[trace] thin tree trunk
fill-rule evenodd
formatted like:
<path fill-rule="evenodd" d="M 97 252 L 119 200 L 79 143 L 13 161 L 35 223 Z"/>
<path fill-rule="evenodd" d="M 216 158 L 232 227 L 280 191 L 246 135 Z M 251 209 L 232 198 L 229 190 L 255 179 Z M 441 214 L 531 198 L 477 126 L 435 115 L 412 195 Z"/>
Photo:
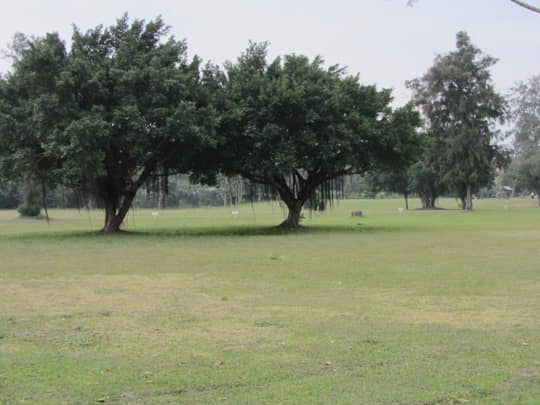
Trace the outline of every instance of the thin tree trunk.
<path fill-rule="evenodd" d="M 408 202 L 408 194 L 406 193 L 404 193 L 405 207 L 407 211 L 409 209 Z"/>
<path fill-rule="evenodd" d="M 43 206 L 45 213 L 47 223 L 51 222 L 48 214 L 47 197 L 45 180 L 42 179 L 41 183 L 42 189 L 42 198 Z"/>
<path fill-rule="evenodd" d="M 467 184 L 466 189 L 467 193 L 466 198 L 466 210 L 471 210 L 473 209 L 472 194 L 472 186 L 471 184 Z"/>

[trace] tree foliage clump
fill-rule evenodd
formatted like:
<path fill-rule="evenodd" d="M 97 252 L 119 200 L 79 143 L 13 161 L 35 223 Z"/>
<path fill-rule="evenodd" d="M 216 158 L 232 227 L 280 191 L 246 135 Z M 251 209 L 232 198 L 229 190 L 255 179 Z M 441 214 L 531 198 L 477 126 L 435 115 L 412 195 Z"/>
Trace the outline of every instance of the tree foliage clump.
<path fill-rule="evenodd" d="M 420 160 L 410 167 L 408 173 L 410 181 L 410 189 L 419 196 L 422 204 L 422 208 L 427 209 L 434 209 L 437 199 L 448 190 L 442 179 L 441 173 L 427 162 L 424 160 Z"/>
<path fill-rule="evenodd" d="M 398 193 L 404 196 L 405 208 L 408 211 L 408 198 L 411 192 L 411 180 L 409 174 L 409 170 L 405 169 L 396 171 L 384 170 L 375 171 L 367 175 L 366 179 L 371 188 L 374 192 L 387 191 Z"/>
<path fill-rule="evenodd" d="M 463 209 L 472 209 L 472 193 L 492 182 L 495 166 L 506 164 L 506 152 L 494 142 L 497 135 L 495 128 L 497 122 L 502 123 L 505 115 L 505 100 L 494 90 L 489 69 L 497 61 L 493 58 L 485 55 L 473 45 L 465 32 L 458 32 L 456 43 L 457 49 L 443 56 L 438 56 L 434 64 L 425 75 L 408 83 L 409 88 L 413 90 L 415 103 L 422 109 L 426 122 L 427 132 L 433 141 L 428 164 L 444 175 L 442 181 L 458 195 L 462 202 Z"/>
<path fill-rule="evenodd" d="M 354 173 L 362 173 L 384 165 L 391 166 L 405 165 L 411 160 L 418 142 L 416 131 L 419 121 L 419 115 L 409 106 L 393 111 L 389 106 L 391 99 L 390 91 L 360 84 L 357 76 L 349 76 L 338 66 L 324 67 L 320 56 L 310 61 L 305 55 L 290 55 L 267 62 L 267 43 L 252 43 L 236 62 L 227 64 L 223 87 L 224 91 L 223 115 L 220 124 L 220 131 L 224 135 L 219 146 L 222 156 L 223 170 L 230 174 L 239 174 L 255 183 L 263 185 L 269 193 L 281 199 L 288 208 L 288 216 L 281 226 L 291 228 L 298 227 L 302 208 L 307 201 L 311 207 L 323 208 L 342 188 L 342 176 Z"/>

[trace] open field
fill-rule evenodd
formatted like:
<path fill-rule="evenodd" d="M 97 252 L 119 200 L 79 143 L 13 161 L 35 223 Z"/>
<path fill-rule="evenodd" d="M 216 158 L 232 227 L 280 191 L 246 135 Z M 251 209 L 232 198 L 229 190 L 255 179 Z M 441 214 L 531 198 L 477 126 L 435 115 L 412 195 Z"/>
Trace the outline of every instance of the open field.
<path fill-rule="evenodd" d="M 149 210 L 136 210 L 128 219 L 127 233 L 112 236 L 96 234 L 104 219 L 101 212 L 51 210 L 52 222 L 18 219 L 15 211 L 0 211 L 0 404 L 74 404 L 103 403 L 135 404 L 216 403 L 241 404 L 540 404 L 540 210 L 531 199 L 478 200 L 473 213 L 459 212 L 455 200 L 441 200 L 443 210 L 398 212 L 402 199 L 341 201 L 330 213 L 305 219 L 306 229 L 287 234 L 272 228 L 283 219 L 279 205 L 261 204 L 233 208 L 241 213 L 232 219 L 230 207 L 161 211 L 155 220 Z M 364 217 L 349 217 L 350 210 L 363 209 Z"/>

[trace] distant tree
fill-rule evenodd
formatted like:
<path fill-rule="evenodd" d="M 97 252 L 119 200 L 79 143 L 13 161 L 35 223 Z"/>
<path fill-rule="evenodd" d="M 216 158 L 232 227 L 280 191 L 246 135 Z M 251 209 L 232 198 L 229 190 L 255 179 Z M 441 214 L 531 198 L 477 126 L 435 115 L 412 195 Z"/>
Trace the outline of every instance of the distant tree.
<path fill-rule="evenodd" d="M 252 43 L 235 64 L 229 63 L 226 67 L 227 79 L 225 83 L 226 103 L 220 130 L 227 136 L 219 146 L 226 173 L 239 174 L 256 183 L 264 185 L 270 193 L 282 200 L 288 208 L 288 217 L 280 226 L 288 228 L 298 228 L 302 208 L 308 200 L 311 207 L 323 207 L 342 190 L 342 177 L 348 174 L 364 172 L 386 164 L 400 165 L 411 160 L 411 145 L 417 142 L 416 128 L 419 123 L 419 115 L 409 106 L 392 112 L 389 105 L 391 98 L 389 90 L 378 91 L 374 86 L 360 86 L 357 76 L 348 76 L 338 65 L 323 69 L 323 61 L 319 56 L 310 62 L 306 56 L 289 55 L 268 64 L 266 59 L 267 43 Z"/>
<path fill-rule="evenodd" d="M 381 191 L 386 191 L 398 193 L 403 195 L 406 209 L 408 210 L 408 197 L 411 192 L 411 180 L 407 169 L 397 171 L 383 170 L 376 171 L 368 175 L 366 179 L 372 190 L 376 192 Z"/>
<path fill-rule="evenodd" d="M 535 152 L 531 152 L 521 157 L 517 160 L 515 162 L 519 185 L 523 188 L 531 191 L 540 196 L 540 149 Z M 540 197 L 539 199 L 539 206 L 540 204 Z"/>
<path fill-rule="evenodd" d="M 409 185 L 412 193 L 416 193 L 420 198 L 423 209 L 433 209 L 437 200 L 446 190 L 446 186 L 442 180 L 441 175 L 437 169 L 424 160 L 422 160 L 412 165 L 408 171 L 410 181 Z"/>
<path fill-rule="evenodd" d="M 514 144 L 515 150 L 519 153 L 525 153 L 532 149 L 534 150 L 540 147 L 540 74 L 528 80 L 528 82 L 519 82 L 512 90 L 510 95 L 511 113 L 513 119 L 514 127 L 511 132 L 514 137 Z"/>
<path fill-rule="evenodd" d="M 344 198 L 373 198 L 376 196 L 376 192 L 374 192 L 368 183 L 365 176 L 358 174 L 352 174 L 344 177 L 343 181 L 344 193 Z"/>
<path fill-rule="evenodd" d="M 427 124 L 427 132 L 434 140 L 432 149 L 430 153 L 431 165 L 443 174 L 443 181 L 463 199 L 463 208 L 469 210 L 473 208 L 472 195 L 474 191 L 489 184 L 493 178 L 495 166 L 506 164 L 506 152 L 494 142 L 496 138 L 495 123 L 502 122 L 505 114 L 505 101 L 495 90 L 492 84 L 489 69 L 497 60 L 485 55 L 473 45 L 465 32 L 458 32 L 457 37 L 457 50 L 436 58 L 435 63 L 423 77 L 406 83 L 413 90 L 415 103 L 421 107 Z"/>
<path fill-rule="evenodd" d="M 20 196 L 19 185 L 16 180 L 5 180 L 0 182 L 0 209 L 11 209 L 15 208 L 19 205 L 21 200 Z"/>
<path fill-rule="evenodd" d="M 248 181 L 243 178 L 239 176 L 228 177 L 223 175 L 219 175 L 217 179 L 217 186 L 223 201 L 223 205 L 234 205 L 242 203 L 246 190 Z"/>
<path fill-rule="evenodd" d="M 532 78 L 526 83 L 520 82 L 513 88 L 511 96 L 512 115 L 514 122 L 514 127 L 511 132 L 514 137 L 515 156 L 512 163 L 512 167 L 517 178 L 517 181 L 521 187 L 540 195 L 540 74 Z"/>
<path fill-rule="evenodd" d="M 75 29 L 69 54 L 56 34 L 49 34 L 43 39 L 31 40 L 3 84 L 7 88 L 8 100 L 0 120 L 1 136 L 9 143 L 12 154 L 4 159 L 13 164 L 26 165 L 30 173 L 46 174 L 51 181 L 64 184 L 91 196 L 106 210 L 103 232 L 115 232 L 119 230 L 138 190 L 153 178 L 203 165 L 199 153 L 201 149 L 212 145 L 213 116 L 211 107 L 205 101 L 199 58 L 188 61 L 185 42 L 166 37 L 168 29 L 160 17 L 147 23 L 136 19 L 130 24 L 126 14 L 108 29 L 100 26 L 83 33 Z"/>

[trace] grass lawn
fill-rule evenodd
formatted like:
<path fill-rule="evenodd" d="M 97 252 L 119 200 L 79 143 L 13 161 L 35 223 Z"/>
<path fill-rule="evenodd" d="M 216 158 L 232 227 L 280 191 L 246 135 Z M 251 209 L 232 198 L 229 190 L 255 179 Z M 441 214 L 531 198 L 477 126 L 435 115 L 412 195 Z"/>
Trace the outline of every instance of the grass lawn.
<path fill-rule="evenodd" d="M 125 233 L 113 236 L 96 234 L 104 219 L 101 211 L 51 210 L 51 224 L 44 221 L 19 219 L 15 211 L 0 211 L 0 404 L 116 404 L 214 404 L 540 404 L 540 210 L 531 199 L 477 200 L 474 213 L 460 212 L 455 200 L 441 200 L 442 210 L 422 211 L 414 200 L 410 211 L 398 214 L 402 200 L 344 200 L 329 213 L 305 219 L 303 230 L 286 234 L 274 228 L 284 216 L 278 204 L 184 210 L 164 210 L 154 219 L 150 210 L 135 210 L 128 219 Z M 363 217 L 350 217 L 350 211 L 362 209 Z M 233 219 L 232 209 L 240 211 Z"/>

